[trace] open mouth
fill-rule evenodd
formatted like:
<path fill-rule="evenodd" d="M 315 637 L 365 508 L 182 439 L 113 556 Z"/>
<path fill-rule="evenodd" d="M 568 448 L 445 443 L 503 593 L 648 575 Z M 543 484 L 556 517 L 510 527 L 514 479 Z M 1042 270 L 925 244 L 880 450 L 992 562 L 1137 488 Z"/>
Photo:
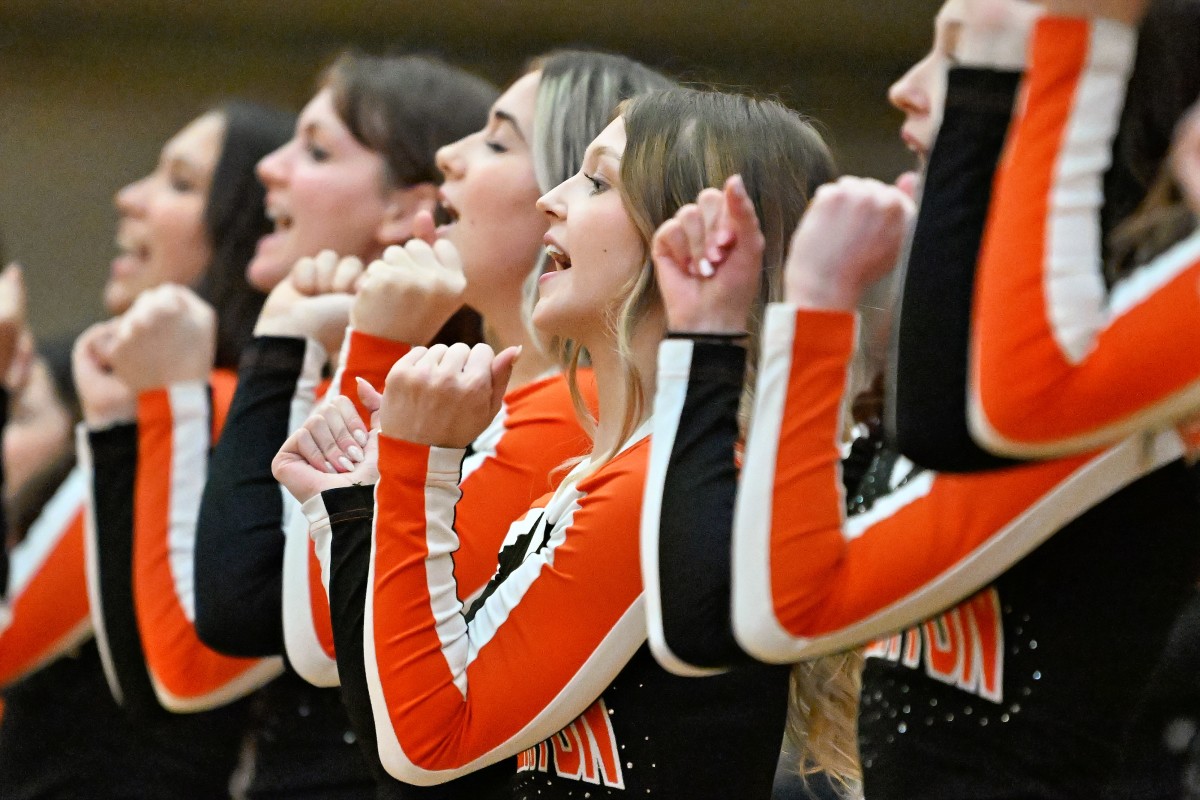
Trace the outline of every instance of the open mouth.
<path fill-rule="evenodd" d="M 443 198 L 439 197 L 438 203 L 434 210 L 433 214 L 435 225 L 440 227 L 456 223 L 459 219 L 459 212 Z"/>
<path fill-rule="evenodd" d="M 272 221 L 275 227 L 275 232 L 281 232 L 290 230 L 294 222 L 293 218 L 285 212 L 276 209 L 268 208 L 266 212 L 268 219 Z"/>
<path fill-rule="evenodd" d="M 554 262 L 556 271 L 562 271 L 571 268 L 571 259 L 563 250 L 555 245 L 548 244 L 545 249 L 548 257 Z"/>
<path fill-rule="evenodd" d="M 118 237 L 115 243 L 121 257 L 128 257 L 144 261 L 148 259 L 149 255 L 149 249 L 146 244 L 122 237 Z"/>

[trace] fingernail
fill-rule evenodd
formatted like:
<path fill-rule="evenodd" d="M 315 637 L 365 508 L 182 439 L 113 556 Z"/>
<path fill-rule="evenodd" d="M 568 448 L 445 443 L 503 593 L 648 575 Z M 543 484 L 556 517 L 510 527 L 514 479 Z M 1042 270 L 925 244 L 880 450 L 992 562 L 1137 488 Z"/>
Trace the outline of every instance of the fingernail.
<path fill-rule="evenodd" d="M 329 461 L 324 462 L 326 472 L 333 474 L 337 474 L 337 471 Z"/>
<path fill-rule="evenodd" d="M 706 258 L 701 258 L 698 265 L 699 274 L 706 278 L 711 277 L 715 274 L 715 270 L 710 261 Z"/>
<path fill-rule="evenodd" d="M 349 459 L 344 456 L 340 456 L 338 460 L 339 464 L 348 472 L 353 471 L 354 467 L 353 463 Z"/>
<path fill-rule="evenodd" d="M 353 431 L 353 438 L 361 445 L 365 446 L 368 440 L 367 434 L 364 431 L 358 430 Z M 352 453 L 355 448 L 351 448 Z"/>
<path fill-rule="evenodd" d="M 357 462 L 361 462 L 364 458 L 364 453 L 359 447 L 351 446 L 347 449 L 347 453 L 351 460 Z"/>

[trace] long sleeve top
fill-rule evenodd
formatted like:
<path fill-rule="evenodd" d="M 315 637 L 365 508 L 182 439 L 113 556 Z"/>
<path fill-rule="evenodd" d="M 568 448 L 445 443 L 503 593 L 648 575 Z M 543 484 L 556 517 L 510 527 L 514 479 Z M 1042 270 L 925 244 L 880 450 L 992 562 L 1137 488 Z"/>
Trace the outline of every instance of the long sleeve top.
<path fill-rule="evenodd" d="M 235 658 L 212 650 L 200 640 L 195 630 L 194 559 L 196 522 L 212 443 L 218 439 L 237 378 L 230 372 L 216 372 L 208 382 L 176 384 L 139 395 L 136 423 L 94 432 L 80 440 L 79 451 L 92 476 L 88 558 L 92 614 L 101 654 L 114 696 L 128 709 L 160 707 L 173 712 L 193 712 L 226 704 L 262 686 L 283 671 L 281 658 Z"/>
<path fill-rule="evenodd" d="M 1059 460 L 964 476 L 919 472 L 871 511 L 847 519 L 839 471 L 840 411 L 854 335 L 854 321 L 850 314 L 804 311 L 779 303 L 768 310 L 755 411 L 739 485 L 733 460 L 740 361 L 723 348 L 670 339 L 660 349 L 655 445 L 642 531 L 651 643 L 662 664 L 685 675 L 724 666 L 751 657 L 781 664 L 846 649 L 934 614 L 978 590 L 1088 508 L 1183 453 L 1183 443 L 1174 432 L 1130 440 L 1110 450 Z"/>
<path fill-rule="evenodd" d="M 339 566 L 338 533 L 333 531 L 331 581 L 335 635 L 342 624 L 360 626 L 365 664 L 364 687 L 342 682 L 348 704 L 372 709 L 382 764 L 396 779 L 428 786 L 464 776 L 516 755 L 516 797 L 567 797 L 587 790 L 600 797 L 648 792 L 683 797 L 767 797 L 786 704 L 787 671 L 768 668 L 702 681 L 679 681 L 659 669 L 648 655 L 637 562 L 637 527 L 648 444 L 642 432 L 613 459 L 593 469 L 585 460 L 550 494 L 538 500 L 509 528 L 495 577 L 470 609 L 459 598 L 453 552 L 471 534 L 455 516 L 463 451 L 424 447 L 383 437 L 380 444 L 380 481 L 375 490 L 363 615 L 341 618 L 339 582 L 350 579 Z M 321 535 L 323 515 L 343 519 L 357 515 L 352 498 L 327 493 L 315 501 L 325 509 L 313 511 L 314 531 Z M 338 647 L 339 659 L 359 657 Z M 728 739 L 729 747 L 713 747 L 716 738 Z"/>
<path fill-rule="evenodd" d="M 1110 20 L 1043 18 L 1034 32 L 1023 110 L 1014 125 L 997 181 L 980 262 L 975 301 L 969 410 L 974 435 L 993 451 L 1036 458 L 1073 453 L 1118 440 L 1132 431 L 1166 426 L 1200 408 L 1200 348 L 1192 346 L 1200 320 L 1200 231 L 1188 237 L 1108 290 L 1103 275 L 1100 211 L 1104 201 L 1102 186 L 1134 56 L 1135 31 Z"/>

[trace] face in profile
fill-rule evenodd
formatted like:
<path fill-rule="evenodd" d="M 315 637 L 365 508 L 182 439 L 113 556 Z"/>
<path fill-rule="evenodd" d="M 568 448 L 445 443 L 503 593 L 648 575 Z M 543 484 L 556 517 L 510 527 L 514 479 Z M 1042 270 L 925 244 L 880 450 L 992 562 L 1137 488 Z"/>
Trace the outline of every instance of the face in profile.
<path fill-rule="evenodd" d="M 388 242 L 381 241 L 381 233 L 391 200 L 383 157 L 356 140 L 335 109 L 333 91 L 325 87 L 301 111 L 293 139 L 261 160 L 256 171 L 266 190 L 266 210 L 275 230 L 262 238 L 247 269 L 248 283 L 263 291 L 270 291 L 291 269 L 297 260 L 330 249 L 343 256 L 357 256 L 367 261 L 379 256 Z"/>
<path fill-rule="evenodd" d="M 575 339 L 584 343 L 597 342 L 610 334 L 610 319 L 634 278 L 646 263 L 645 244 L 621 198 L 621 163 L 626 143 L 625 119 L 618 117 L 589 145 L 580 172 L 543 196 L 537 204 L 551 222 L 544 241 L 555 267 L 540 277 L 533 322 L 543 334 Z"/>
<path fill-rule="evenodd" d="M 535 171 L 532 147 L 537 96 L 541 72 L 532 72 L 517 80 L 493 105 L 486 128 L 438 150 L 437 163 L 445 178 L 438 195 L 448 222 L 440 227 L 437 234 L 453 243 L 461 256 L 468 281 L 466 303 L 486 314 L 495 303 L 518 303 L 522 285 L 539 255 L 548 220 L 536 207 L 539 192 Z"/>
<path fill-rule="evenodd" d="M 917 157 L 923 167 L 937 134 L 943 115 L 948 71 L 952 63 L 958 38 L 963 24 L 962 0 L 946 0 L 935 21 L 934 42 L 928 54 L 909 69 L 889 90 L 888 96 L 890 103 L 906 115 L 901 130 L 901 137 L 905 144 Z"/>
<path fill-rule="evenodd" d="M 225 125 L 223 117 L 216 112 L 202 115 L 164 144 L 157 166 L 149 175 L 122 188 L 114 199 L 119 215 L 116 242 L 120 252 L 112 262 L 110 277 L 104 291 L 105 304 L 110 313 L 117 314 L 128 308 L 141 291 L 168 282 L 191 285 L 200 278 L 212 258 L 212 249 L 204 221 L 210 186 L 224 137 Z"/>

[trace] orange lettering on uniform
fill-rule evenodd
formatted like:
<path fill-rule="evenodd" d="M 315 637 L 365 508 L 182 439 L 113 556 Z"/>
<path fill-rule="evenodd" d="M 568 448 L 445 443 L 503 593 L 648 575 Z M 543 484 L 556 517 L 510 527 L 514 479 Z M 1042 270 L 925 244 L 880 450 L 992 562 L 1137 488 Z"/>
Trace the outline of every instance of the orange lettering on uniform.
<path fill-rule="evenodd" d="M 978 594 L 960 606 L 959 611 L 963 617 L 967 646 L 957 684 L 962 688 L 997 703 L 1003 700 L 1003 636 L 999 597 L 994 588 Z"/>
<path fill-rule="evenodd" d="M 556 774 L 561 777 L 576 780 L 584 778 L 585 770 L 584 762 L 587 756 L 577 728 L 577 722 L 572 722 L 560 732 L 551 737 L 550 742 L 553 750 Z"/>
<path fill-rule="evenodd" d="M 919 630 L 915 627 L 905 632 L 905 646 L 903 651 L 902 662 L 904 666 L 911 668 L 915 668 L 919 666 L 921 657 L 921 638 Z"/>
<path fill-rule="evenodd" d="M 554 753 L 555 772 L 558 776 L 624 790 L 623 775 L 620 767 L 618 747 L 604 701 L 600 698 L 578 718 L 549 740 Z"/>
<path fill-rule="evenodd" d="M 926 671 L 929 676 L 946 683 L 955 684 L 962 659 L 963 646 L 962 641 L 962 630 L 957 608 L 922 624 L 925 640 L 925 657 Z"/>

